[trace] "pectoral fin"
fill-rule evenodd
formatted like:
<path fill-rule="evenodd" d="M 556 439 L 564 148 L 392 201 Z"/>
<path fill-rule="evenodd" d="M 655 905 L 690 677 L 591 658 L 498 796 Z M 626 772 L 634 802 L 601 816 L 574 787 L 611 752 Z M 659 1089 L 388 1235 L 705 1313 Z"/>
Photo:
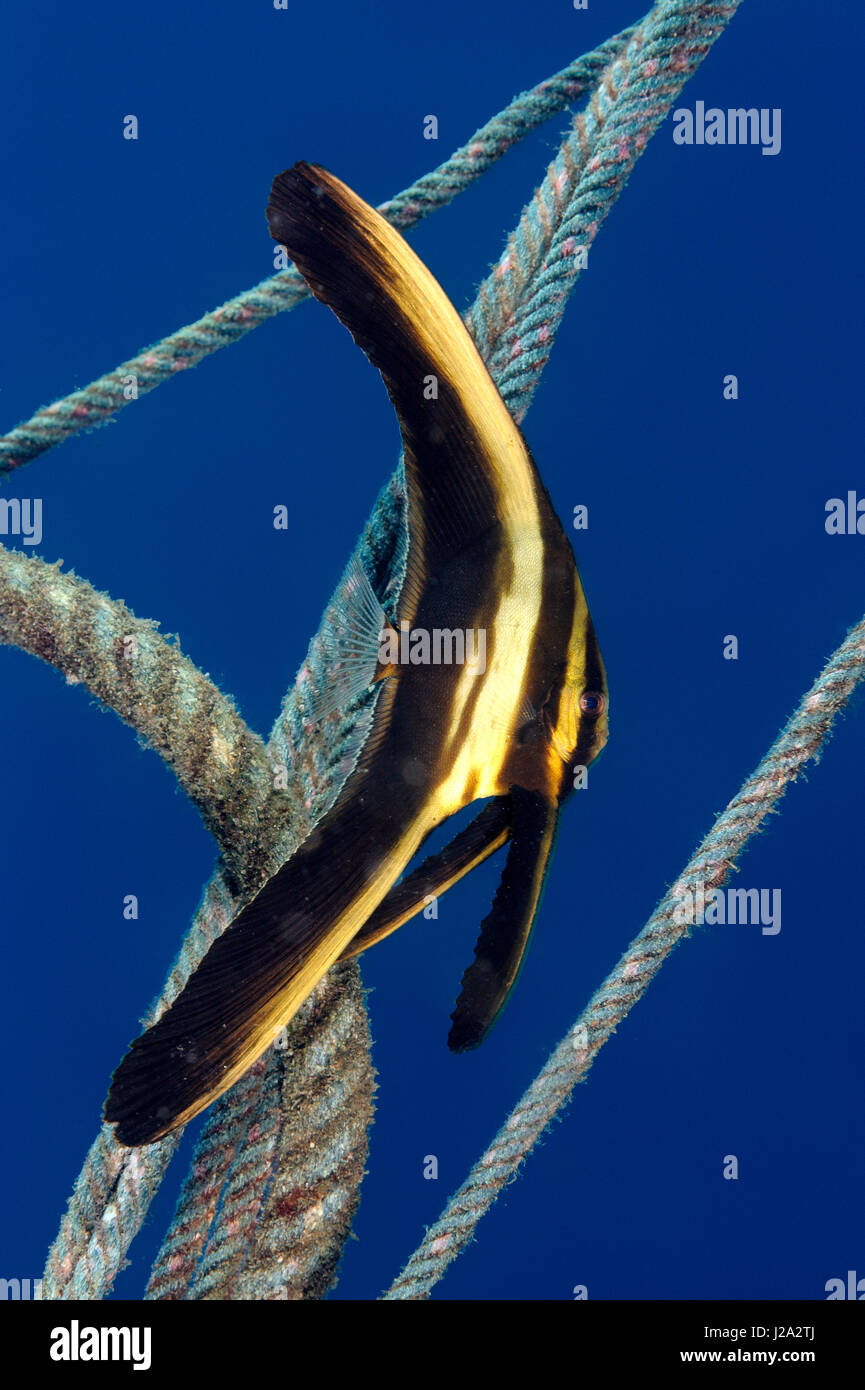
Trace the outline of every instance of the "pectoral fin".
<path fill-rule="evenodd" d="M 326 634 L 322 652 L 322 664 L 327 674 L 327 686 L 315 698 L 314 715 L 318 720 L 335 711 L 344 709 L 355 699 L 366 691 L 380 673 L 379 654 L 382 632 L 393 630 L 360 561 L 354 556 L 345 573 L 341 587 L 343 602 L 333 617 L 332 627 Z"/>
<path fill-rule="evenodd" d="M 498 1018 L 520 973 L 541 899 L 548 865 L 556 837 L 558 807 L 537 793 L 512 786 L 510 795 L 512 807 L 511 843 L 502 878 L 489 914 L 482 924 L 473 961 L 463 976 L 462 989 L 452 1016 L 453 1024 L 447 1041 L 454 1052 L 470 1050 L 481 1043 Z"/>
<path fill-rule="evenodd" d="M 340 957 L 342 961 L 356 956 L 394 931 L 419 912 L 430 896 L 439 896 L 506 843 L 510 832 L 511 806 L 510 797 L 498 797 L 486 806 L 473 821 L 440 852 L 425 859 L 421 865 L 392 889 Z"/>

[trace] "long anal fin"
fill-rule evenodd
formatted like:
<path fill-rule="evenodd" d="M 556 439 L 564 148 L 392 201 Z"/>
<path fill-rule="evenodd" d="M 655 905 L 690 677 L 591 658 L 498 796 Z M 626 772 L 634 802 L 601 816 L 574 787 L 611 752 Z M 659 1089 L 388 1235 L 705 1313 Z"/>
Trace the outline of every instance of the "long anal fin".
<path fill-rule="evenodd" d="M 537 793 L 512 786 L 510 796 L 512 809 L 511 844 L 500 884 L 490 912 L 482 924 L 473 961 L 463 976 L 461 992 L 454 1011 L 448 1043 L 451 1051 L 460 1052 L 477 1047 L 484 1039 L 498 1018 L 520 973 L 541 899 L 548 865 L 556 837 L 558 806 Z"/>
<path fill-rule="evenodd" d="M 170 1008 L 133 1043 L 114 1075 L 104 1114 L 122 1145 L 148 1144 L 195 1116 L 239 1078 L 270 1044 L 398 878 L 424 838 L 426 825 L 406 795 L 374 773 L 351 778 L 339 799 L 298 850 L 243 909 L 211 947 Z"/>
<path fill-rule="evenodd" d="M 439 852 L 430 856 L 393 888 L 344 951 L 340 960 L 352 958 L 392 933 L 422 909 L 431 896 L 438 897 L 505 844 L 510 834 L 511 806 L 510 797 L 498 797 L 488 804 L 473 821 Z"/>

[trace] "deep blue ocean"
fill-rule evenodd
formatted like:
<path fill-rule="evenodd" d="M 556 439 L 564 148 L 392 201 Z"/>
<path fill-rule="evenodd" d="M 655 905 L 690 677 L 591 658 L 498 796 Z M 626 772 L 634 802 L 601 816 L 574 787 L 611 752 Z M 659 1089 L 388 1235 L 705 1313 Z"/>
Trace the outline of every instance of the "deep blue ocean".
<path fill-rule="evenodd" d="M 609 676 L 611 739 L 584 792 L 571 797 L 528 963 L 500 1024 L 478 1052 L 454 1057 L 446 1048 L 449 1015 L 498 877 L 488 864 L 442 900 L 438 921 L 414 920 L 363 958 L 379 1087 L 367 1179 L 334 1299 L 374 1299 L 390 1282 L 469 1168 L 864 609 L 865 535 L 827 535 L 826 500 L 865 492 L 862 447 L 861 99 L 854 70 L 865 22 L 857 5 L 745 2 L 676 104 L 781 110 L 782 149 L 675 144 L 671 119 L 657 131 L 594 245 L 523 430 L 562 519 L 587 505 L 589 529 L 572 536 Z M 2 429 L 273 273 L 273 249 L 263 214 L 273 175 L 300 158 L 324 164 L 375 205 L 436 165 L 511 99 L 640 16 L 641 0 L 569 0 L 335 4 L 276 11 L 270 1 L 8 7 L 2 26 Z M 567 1300 L 584 1284 L 591 1299 L 824 1299 L 827 1280 L 865 1271 L 862 789 L 865 782 L 865 695 L 860 689 L 807 781 L 798 781 L 744 855 L 732 886 L 781 891 L 782 929 L 771 936 L 755 925 L 700 927 L 677 949 L 433 1296 L 453 1300 Z M 308 301 L 14 474 L 2 496 L 43 499 L 43 537 L 35 548 L 162 625 L 265 736 L 400 445 L 396 419 L 378 375 L 329 312 Z M 99 1118 L 110 1076 L 162 982 L 213 867 L 216 846 L 160 759 L 82 689 L 29 655 L 0 649 L 0 908 L 2 912 L 0 1277 L 37 1278 Z M 567 112 L 528 138 L 452 204 L 408 234 L 460 310 L 470 302 L 568 128 Z M 170 1217 L 200 1123 L 190 1127 L 113 1294 L 138 1299 Z M 139 920 L 123 920 L 123 897 L 139 896 Z M 438 141 L 423 139 L 423 116 L 438 115 Z M 123 140 L 123 116 L 138 116 L 139 139 Z M 273 529 L 275 505 L 289 506 L 288 530 Z M 738 376 L 738 400 L 723 399 L 725 375 Z M 723 659 L 725 636 L 738 637 L 738 660 Z M 438 1180 L 422 1176 L 428 1154 L 439 1158 Z M 726 1156 L 738 1158 L 738 1179 L 723 1177 Z"/>

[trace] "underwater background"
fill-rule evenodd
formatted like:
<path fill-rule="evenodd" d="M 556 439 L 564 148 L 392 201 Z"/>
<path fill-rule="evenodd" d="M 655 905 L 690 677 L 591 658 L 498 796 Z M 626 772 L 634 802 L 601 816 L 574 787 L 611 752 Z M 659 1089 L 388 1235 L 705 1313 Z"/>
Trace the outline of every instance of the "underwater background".
<path fill-rule="evenodd" d="M 571 533 L 609 677 L 611 738 L 603 757 L 567 808 L 529 960 L 502 1020 L 480 1051 L 453 1057 L 445 1046 L 450 1013 L 500 872 L 500 855 L 440 900 L 438 921 L 414 920 L 362 958 L 379 1083 L 367 1178 L 334 1299 L 373 1299 L 387 1286 L 521 1094 L 864 608 L 865 536 L 826 534 L 826 500 L 865 490 L 862 450 L 861 102 L 851 68 L 865 36 L 859 7 L 746 0 L 675 105 L 781 108 L 783 148 L 676 146 L 666 120 L 594 244 L 523 429 L 565 527 L 578 504 L 588 506 L 589 529 Z M 236 3 L 67 6 L 51 0 L 3 19 L 2 429 L 273 272 L 264 208 L 273 175 L 299 158 L 323 163 L 375 205 L 435 166 L 508 101 L 641 16 L 640 0 L 571 0 L 334 4 L 318 11 Z M 823 1299 L 827 1279 L 865 1273 L 862 790 L 865 779 L 865 695 L 859 690 L 810 776 L 791 789 L 727 886 L 782 890 L 781 932 L 745 925 L 695 928 L 606 1047 L 571 1102 L 432 1295 L 444 1299 L 569 1299 L 582 1283 L 592 1299 Z M 35 548 L 162 625 L 266 735 L 400 445 L 396 420 L 379 377 L 331 314 L 310 300 L 14 474 L 0 496 L 43 499 L 43 538 Z M 37 1278 L 98 1121 L 111 1074 L 161 985 L 212 868 L 216 847 L 165 766 L 112 714 L 33 657 L 0 648 L 0 917 L 2 921 L 0 1277 Z M 569 124 L 566 114 L 544 125 L 408 238 L 462 311 L 500 251 Z M 111 1296 L 140 1298 L 202 1122 L 190 1126 Z M 139 140 L 121 138 L 125 114 L 139 116 Z M 273 529 L 273 507 L 289 506 L 289 530 Z M 123 919 L 123 897 L 138 895 L 139 920 Z M 739 400 L 722 399 L 726 374 L 738 376 Z M 439 140 L 423 139 L 425 115 L 438 116 Z M 723 659 L 728 634 L 739 638 L 738 660 Z M 438 1180 L 424 1179 L 425 1156 L 438 1157 Z M 724 1180 L 726 1156 L 738 1157 L 739 1178 Z"/>

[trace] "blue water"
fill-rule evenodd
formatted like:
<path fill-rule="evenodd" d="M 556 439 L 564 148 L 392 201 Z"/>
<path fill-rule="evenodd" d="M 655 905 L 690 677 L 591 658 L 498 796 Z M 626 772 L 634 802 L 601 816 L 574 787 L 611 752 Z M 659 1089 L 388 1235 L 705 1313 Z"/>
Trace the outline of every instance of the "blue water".
<path fill-rule="evenodd" d="M 487 868 L 442 900 L 438 922 L 414 921 L 363 959 L 380 1087 L 363 1199 L 335 1298 L 374 1298 L 387 1284 L 784 721 L 864 605 L 865 537 L 826 535 L 825 500 L 865 486 L 861 455 L 861 104 L 854 81 L 832 77 L 865 40 L 862 12 L 837 7 L 746 2 L 678 103 L 782 109 L 782 150 L 673 145 L 671 121 L 655 136 L 591 252 L 524 430 L 561 516 L 589 507 L 577 554 L 609 673 L 612 733 L 606 754 L 568 808 L 531 956 L 501 1024 L 478 1053 L 451 1057 L 445 1043 L 453 1002 L 496 880 Z M 300 157 L 323 162 L 375 204 L 431 168 L 512 97 L 640 15 L 638 1 L 527 7 L 512 0 L 331 6 L 299 12 L 236 4 L 71 7 L 48 0 L 7 20 L 3 76 L 3 425 L 15 422 L 270 273 L 272 250 L 263 215 L 272 175 Z M 680 947 L 602 1053 L 591 1075 L 435 1293 L 448 1299 L 569 1299 L 578 1284 L 594 1299 L 823 1298 L 827 1279 L 865 1268 L 861 866 L 865 699 L 860 692 L 807 783 L 798 783 L 743 858 L 735 886 L 782 890 L 782 931 L 704 926 Z M 331 314 L 309 302 L 132 405 L 109 427 L 77 438 L 20 471 L 3 495 L 44 499 L 44 535 L 39 549 L 160 624 L 236 701 L 253 729 L 266 733 L 379 488 L 397 461 L 399 433 L 381 382 Z M 160 760 L 82 690 L 27 655 L 0 650 L 0 886 L 3 920 L 0 1276 L 36 1277 L 97 1123 L 110 1075 L 160 984 L 214 863 L 214 844 Z M 410 237 L 460 308 L 469 301 L 553 153 L 564 117 L 537 133 Z M 188 1136 L 116 1285 L 116 1296 L 139 1298 L 192 1149 Z M 724 374 L 739 375 L 739 400 L 722 400 Z M 421 138 L 426 114 L 439 115 L 439 142 Z M 138 142 L 122 139 L 122 117 L 139 116 Z M 140 919 L 123 920 L 123 896 L 139 895 Z M 291 509 L 287 533 L 270 524 L 277 503 Z M 739 637 L 739 660 L 722 659 L 724 635 Z M 423 1180 L 427 1154 L 439 1157 L 439 1180 Z M 725 1155 L 738 1157 L 738 1180 L 722 1178 Z"/>

